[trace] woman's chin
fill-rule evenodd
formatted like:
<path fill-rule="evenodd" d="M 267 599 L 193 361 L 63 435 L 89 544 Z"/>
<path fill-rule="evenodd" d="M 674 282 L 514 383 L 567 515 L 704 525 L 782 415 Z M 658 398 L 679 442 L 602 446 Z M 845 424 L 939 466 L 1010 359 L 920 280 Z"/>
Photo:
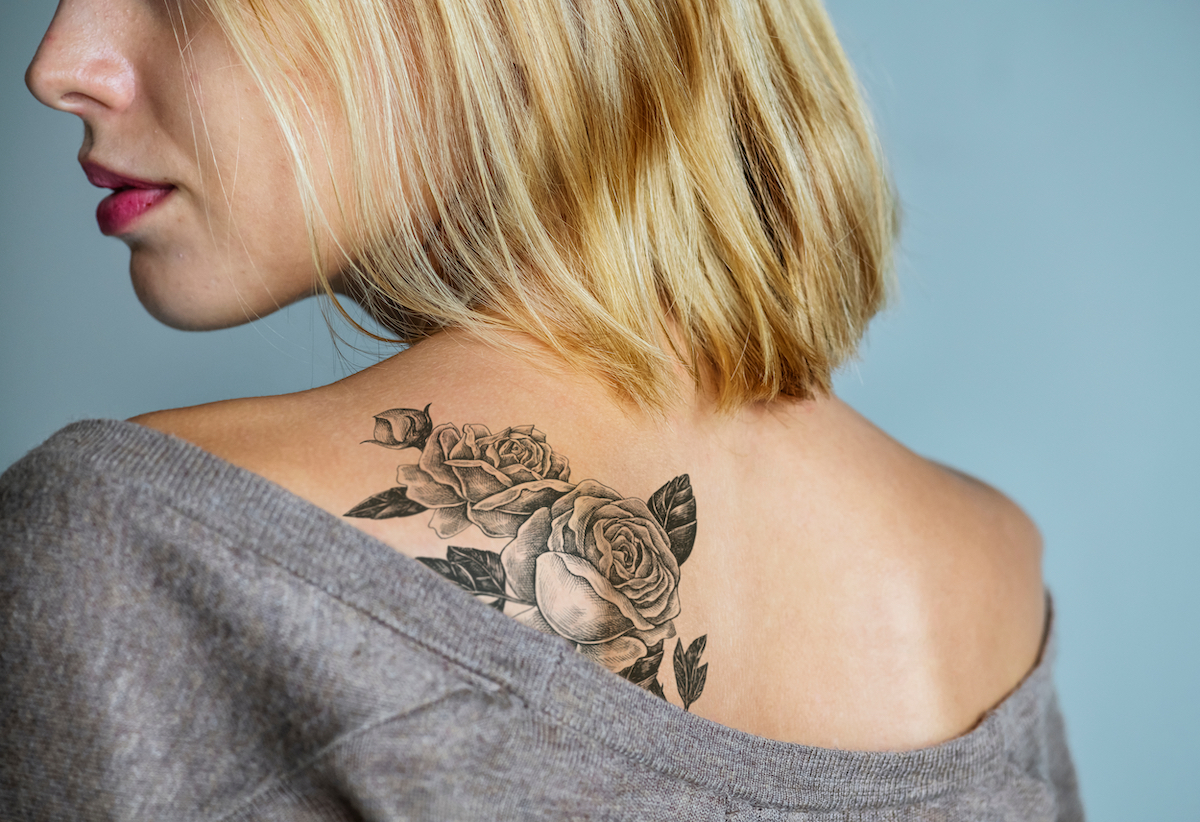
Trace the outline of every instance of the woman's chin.
<path fill-rule="evenodd" d="M 254 281 L 251 287 L 239 287 L 234 277 L 209 275 L 156 266 L 139 260 L 136 253 L 130 267 L 132 285 L 137 297 L 147 312 L 158 321 L 171 328 L 188 331 L 218 330 L 245 324 L 266 316 L 311 294 L 311 289 L 269 289 Z"/>
<path fill-rule="evenodd" d="M 136 276 L 133 281 L 135 292 L 142 305 L 151 316 L 170 328 L 186 331 L 202 331 L 217 330 L 245 324 L 273 312 L 280 306 L 271 306 L 268 310 L 254 311 L 249 303 L 238 299 L 235 294 L 228 300 L 213 300 L 209 294 L 190 293 L 180 289 L 171 289 L 166 293 L 160 293 L 160 289 L 141 287 Z"/>

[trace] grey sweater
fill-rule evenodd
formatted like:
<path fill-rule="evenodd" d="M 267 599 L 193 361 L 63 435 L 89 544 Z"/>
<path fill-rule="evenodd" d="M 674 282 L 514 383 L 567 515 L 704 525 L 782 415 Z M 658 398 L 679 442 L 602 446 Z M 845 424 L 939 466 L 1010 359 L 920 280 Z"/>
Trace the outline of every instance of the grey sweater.
<path fill-rule="evenodd" d="M 68 426 L 0 477 L 0 818 L 7 820 L 620 820 L 1079 820 L 1082 813 L 1051 677 L 1053 635 L 1028 679 L 970 734 L 930 749 L 896 753 L 847 752 L 782 743 L 745 734 L 688 714 L 573 653 L 567 645 L 484 606 L 410 559 L 273 484 L 181 441 L 129 423 L 93 420 Z"/>

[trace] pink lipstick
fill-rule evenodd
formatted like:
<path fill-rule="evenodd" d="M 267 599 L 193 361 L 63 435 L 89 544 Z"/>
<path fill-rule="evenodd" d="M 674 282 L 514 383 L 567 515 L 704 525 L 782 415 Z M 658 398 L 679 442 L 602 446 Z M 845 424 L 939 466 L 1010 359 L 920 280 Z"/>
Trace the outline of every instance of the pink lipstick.
<path fill-rule="evenodd" d="M 102 200 L 97 206 L 96 217 L 102 234 L 110 236 L 124 234 L 142 215 L 167 198 L 174 189 L 172 185 L 155 183 L 125 176 L 109 170 L 95 163 L 83 162 L 82 166 L 90 183 L 97 187 L 114 189 L 113 193 Z"/>

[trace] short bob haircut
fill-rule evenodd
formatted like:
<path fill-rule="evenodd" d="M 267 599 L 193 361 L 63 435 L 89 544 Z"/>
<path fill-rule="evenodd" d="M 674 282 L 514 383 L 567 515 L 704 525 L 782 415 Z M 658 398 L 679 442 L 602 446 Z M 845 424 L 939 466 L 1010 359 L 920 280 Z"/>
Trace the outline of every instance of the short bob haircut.
<path fill-rule="evenodd" d="M 820 0 L 203 0 L 265 93 L 293 156 L 317 261 L 324 220 L 313 180 L 332 135 L 311 101 L 332 100 L 333 121 L 353 160 L 336 197 L 350 236 L 334 249 L 351 291 L 398 340 L 412 343 L 443 328 L 525 332 L 648 410 L 664 410 L 680 395 L 679 365 L 726 410 L 783 396 L 808 397 L 829 391 L 832 371 L 850 355 L 884 298 L 898 214 L 873 127 L 850 67 Z"/>

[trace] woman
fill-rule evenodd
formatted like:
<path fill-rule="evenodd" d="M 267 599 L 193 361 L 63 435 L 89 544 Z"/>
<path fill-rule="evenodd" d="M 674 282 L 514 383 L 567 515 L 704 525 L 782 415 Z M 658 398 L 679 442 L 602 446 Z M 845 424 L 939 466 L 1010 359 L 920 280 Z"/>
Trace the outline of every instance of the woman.
<path fill-rule="evenodd" d="M 322 290 L 351 297 L 411 348 L 327 388 L 68 426 L 3 477 L 4 679 L 0 798 L 28 818 L 772 819 L 787 817 L 1075 819 L 1081 816 L 1049 673 L 1048 626 L 1036 527 L 997 491 L 907 452 L 834 397 L 829 381 L 881 304 L 896 214 L 868 118 L 819 2 L 513 2 L 63 0 L 27 76 L 40 101 L 84 119 L 83 168 L 93 184 L 114 190 L 98 206 L 99 229 L 128 243 L 138 298 L 158 319 L 182 329 L 228 327 Z"/>

